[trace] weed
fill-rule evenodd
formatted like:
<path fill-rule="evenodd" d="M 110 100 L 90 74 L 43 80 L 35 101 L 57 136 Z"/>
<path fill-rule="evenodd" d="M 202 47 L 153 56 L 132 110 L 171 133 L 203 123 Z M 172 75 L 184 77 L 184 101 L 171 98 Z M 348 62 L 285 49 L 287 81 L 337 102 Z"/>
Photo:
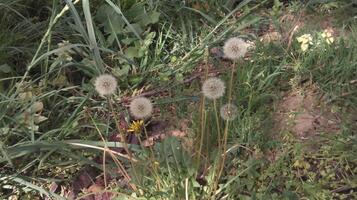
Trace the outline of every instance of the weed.
<path fill-rule="evenodd" d="M 309 1 L 305 4 L 298 1 L 238 1 L 117 1 L 113 0 L 97 1 L 82 0 L 68 1 L 6 1 L 1 1 L 0 26 L 0 193 L 1 199 L 33 199 L 40 198 L 63 199 L 207 199 L 355 199 L 356 150 L 355 123 L 357 81 L 357 33 L 353 1 Z M 294 127 L 301 127 L 300 119 L 304 117 L 307 132 L 302 138 Z M 323 16 L 341 23 L 321 25 Z"/>

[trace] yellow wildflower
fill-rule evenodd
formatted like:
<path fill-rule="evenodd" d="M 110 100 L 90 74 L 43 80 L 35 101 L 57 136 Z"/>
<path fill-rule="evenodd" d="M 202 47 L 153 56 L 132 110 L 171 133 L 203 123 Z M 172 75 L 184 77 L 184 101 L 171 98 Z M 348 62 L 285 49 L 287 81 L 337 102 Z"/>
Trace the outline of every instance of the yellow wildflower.
<path fill-rule="evenodd" d="M 313 44 L 312 42 L 313 38 L 312 38 L 311 34 L 305 34 L 297 38 L 297 40 L 300 44 L 301 42 L 301 50 L 304 52 L 310 47 L 308 46 Z"/>
<path fill-rule="evenodd" d="M 304 52 L 308 49 L 309 45 L 308 43 L 302 43 L 301 46 L 302 51 Z"/>
<path fill-rule="evenodd" d="M 128 130 L 126 131 L 136 134 L 140 134 L 142 129 L 144 126 L 144 121 L 142 120 L 136 120 L 138 121 L 133 121 L 129 126 Z"/>
<path fill-rule="evenodd" d="M 327 44 L 332 44 L 334 41 L 334 39 L 330 30 L 326 29 L 322 32 L 321 37 L 324 38 L 326 40 Z"/>

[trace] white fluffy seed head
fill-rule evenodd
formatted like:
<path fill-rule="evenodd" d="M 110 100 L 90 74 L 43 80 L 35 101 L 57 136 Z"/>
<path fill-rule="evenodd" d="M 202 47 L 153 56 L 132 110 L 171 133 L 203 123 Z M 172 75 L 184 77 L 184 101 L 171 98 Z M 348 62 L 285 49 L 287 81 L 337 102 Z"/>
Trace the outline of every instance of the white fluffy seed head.
<path fill-rule="evenodd" d="M 235 37 L 228 39 L 225 43 L 223 47 L 224 56 L 232 60 L 236 60 L 242 57 L 244 57 L 248 50 L 248 49 L 251 45 L 243 40 L 239 38 Z"/>
<path fill-rule="evenodd" d="M 135 118 L 140 119 L 144 119 L 148 117 L 152 114 L 153 108 L 153 106 L 151 102 L 148 98 L 143 97 L 139 97 L 131 101 L 129 108 L 130 112 Z"/>
<path fill-rule="evenodd" d="M 236 118 L 238 113 L 238 109 L 235 105 L 231 104 L 227 104 L 223 105 L 220 109 L 220 116 L 225 120 L 226 120 L 230 121 L 235 119 Z"/>
<path fill-rule="evenodd" d="M 102 96 L 110 95 L 114 94 L 115 91 L 117 86 L 117 81 L 115 77 L 109 74 L 105 74 L 98 76 L 95 80 L 94 87 L 95 85 L 95 90 Z"/>
<path fill-rule="evenodd" d="M 217 78 L 209 78 L 203 83 L 202 87 L 202 91 L 205 97 L 209 98 L 207 99 L 213 99 L 211 100 L 217 99 L 223 96 L 225 92 L 225 84 L 221 79 Z"/>

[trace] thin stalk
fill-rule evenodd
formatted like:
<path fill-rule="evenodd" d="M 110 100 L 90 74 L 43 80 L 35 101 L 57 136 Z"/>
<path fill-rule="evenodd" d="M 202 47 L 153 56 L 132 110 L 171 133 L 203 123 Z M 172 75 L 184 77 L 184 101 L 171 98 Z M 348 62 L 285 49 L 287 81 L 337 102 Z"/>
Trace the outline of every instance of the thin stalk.
<path fill-rule="evenodd" d="M 133 156 L 129 150 L 128 147 L 124 133 L 121 129 L 119 123 L 119 119 L 115 111 L 111 101 L 109 97 L 107 97 L 108 104 L 112 113 L 113 114 L 115 123 L 118 131 L 121 138 L 121 142 L 123 143 L 124 149 L 128 154 L 130 159 L 129 160 L 133 169 L 134 175 L 138 181 L 138 176 L 136 172 L 135 166 L 132 160 Z"/>
<path fill-rule="evenodd" d="M 189 200 L 188 187 L 188 178 L 186 178 L 185 181 L 185 199 L 188 200 Z"/>
<path fill-rule="evenodd" d="M 161 183 L 162 185 L 162 181 L 163 182 L 158 174 L 157 167 L 155 163 L 156 162 L 156 158 L 154 152 L 154 151 L 150 145 L 149 144 L 149 148 L 151 153 L 150 157 L 153 167 L 154 173 L 155 171 L 155 175 L 157 179 L 158 182 L 159 180 L 159 184 L 157 184 L 159 190 L 160 188 L 161 190 L 160 185 Z M 144 132 L 147 139 L 150 137 L 148 136 L 146 128 L 144 126 Z"/>
<path fill-rule="evenodd" d="M 44 85 L 45 89 L 47 87 L 48 75 L 48 69 L 49 61 L 49 57 L 46 57 L 45 64 L 45 68 L 43 72 L 41 73 L 45 74 L 44 81 Z M 47 52 L 49 52 L 51 47 L 51 42 L 52 32 L 50 32 L 47 39 Z M 53 21 L 54 15 L 51 15 L 50 22 L 51 24 Z M 55 8 L 55 4 L 53 1 L 53 8 L 51 9 L 56 10 Z"/>
<path fill-rule="evenodd" d="M 29 65 L 27 66 L 33 66 L 32 64 L 35 62 L 38 55 L 40 51 L 45 43 L 47 39 L 47 37 L 49 37 L 54 26 L 63 15 L 69 10 L 69 6 L 67 5 L 66 4 L 59 14 L 56 15 L 52 21 L 50 21 L 49 26 L 46 32 L 42 38 L 40 44 L 35 53 L 35 54 L 32 59 Z M 32 67 L 28 67 L 25 73 L 20 82 L 20 84 L 21 86 L 23 82 L 26 78 Z M 73 4 L 77 4 L 80 0 L 75 0 L 73 3 Z"/>
<path fill-rule="evenodd" d="M 224 133 L 223 146 L 223 152 L 222 150 L 223 155 L 221 165 L 221 169 L 218 175 L 218 180 L 221 175 L 224 167 L 224 164 L 226 157 L 227 144 L 228 132 L 229 124 L 229 120 L 226 120 L 226 125 Z M 228 104 L 231 104 L 232 98 L 232 92 L 234 76 L 236 62 L 234 60 L 233 62 L 230 79 L 229 87 L 228 100 Z"/>
<path fill-rule="evenodd" d="M 47 87 L 48 75 L 48 69 L 49 61 L 49 57 L 47 57 L 45 61 L 45 69 L 43 73 L 45 74 L 44 81 L 44 87 Z M 51 47 L 51 32 L 48 38 L 47 52 L 49 52 Z"/>
<path fill-rule="evenodd" d="M 197 163 L 198 167 L 200 166 L 201 158 L 203 143 L 204 134 L 205 128 L 205 120 L 204 122 L 205 117 L 205 113 L 204 106 L 202 105 L 202 107 L 200 109 L 200 119 L 201 123 L 200 126 L 199 145 L 198 155 L 198 159 Z M 203 104 L 204 104 L 205 99 L 203 96 L 201 104 Z"/>
<path fill-rule="evenodd" d="M 143 143 L 140 137 L 140 135 L 136 135 L 138 139 L 141 149 L 144 150 L 145 148 Z M 139 180 L 138 178 L 139 183 L 142 184 L 141 181 L 142 179 Z M 152 173 L 151 169 L 149 168 L 148 170 Z"/>
<path fill-rule="evenodd" d="M 156 158 L 155 157 L 154 152 L 150 144 L 149 147 L 151 153 L 150 158 L 153 160 L 151 161 L 155 161 Z M 147 133 L 146 127 L 144 125 L 144 130 L 145 136 L 148 140 L 149 138 L 149 137 Z"/>
<path fill-rule="evenodd" d="M 124 177 L 127 179 L 128 183 L 133 190 L 136 191 L 137 191 L 137 190 L 136 186 L 131 183 L 130 182 L 131 178 L 130 177 L 125 170 L 124 166 L 121 163 L 114 155 L 112 151 L 109 151 L 109 153 L 113 159 L 114 161 L 119 167 L 122 172 Z"/>
<path fill-rule="evenodd" d="M 121 138 L 121 143 L 122 141 L 125 150 L 128 154 L 131 159 L 133 157 L 130 151 L 129 151 L 125 136 L 123 132 L 120 127 L 119 123 L 118 122 L 119 118 L 117 116 L 111 101 L 109 97 L 107 97 L 107 100 L 108 104 L 113 116 L 114 116 L 114 120 L 118 130 L 119 134 Z"/>
<path fill-rule="evenodd" d="M 119 154 L 116 152 L 114 152 L 108 148 L 108 146 L 102 134 L 97 126 L 94 122 L 94 120 L 91 114 L 89 112 L 88 115 L 92 121 L 99 134 L 100 137 L 103 142 L 104 146 L 104 148 L 99 148 L 97 149 L 102 149 L 104 153 L 108 152 L 116 164 L 119 168 L 123 175 L 125 179 L 127 179 L 129 184 L 132 189 L 136 191 L 137 190 L 136 186 L 131 184 L 130 181 L 131 179 L 127 172 L 126 172 L 124 167 L 118 159 L 114 154 Z M 80 144 L 71 143 L 70 144 L 74 145 L 78 145 Z M 131 161 L 132 161 L 132 158 L 129 157 L 128 159 Z M 105 158 L 103 155 L 103 159 L 105 162 Z M 103 169 L 105 168 L 105 165 L 104 164 Z M 105 175 L 105 170 L 103 170 L 104 172 Z M 103 176 L 106 177 L 106 176 L 107 175 Z"/>
<path fill-rule="evenodd" d="M 200 167 L 201 157 L 203 144 L 203 140 L 205 129 L 205 96 L 203 95 L 201 96 L 200 109 L 200 125 L 199 134 L 200 132 L 199 141 L 198 157 L 197 164 L 198 168 Z M 206 80 L 208 75 L 208 61 L 209 53 L 208 48 L 206 48 L 205 53 L 205 67 L 204 80 Z"/>
<path fill-rule="evenodd" d="M 218 173 L 215 179 L 216 179 L 214 184 L 212 192 L 214 192 L 216 189 L 218 185 L 218 183 L 223 171 L 226 158 L 227 143 L 229 124 L 229 120 L 226 120 L 226 124 L 224 132 L 223 141 L 222 147 L 223 147 L 222 151 L 222 155 L 221 162 L 219 162 L 218 169 Z M 228 104 L 230 104 L 232 100 L 232 92 L 234 75 L 236 62 L 234 61 L 233 60 L 231 72 L 229 85 L 228 92 Z M 211 196 L 214 197 L 214 196 L 215 195 Z"/>
<path fill-rule="evenodd" d="M 98 133 L 101 138 L 101 141 L 102 139 L 104 145 L 103 154 L 103 170 L 104 180 L 105 188 L 107 188 L 106 172 L 106 165 L 105 160 L 106 162 L 106 157 L 105 155 L 107 150 L 109 149 L 107 145 L 106 141 L 103 136 L 101 132 L 98 128 L 91 115 L 89 115 L 91 119 L 92 122 L 96 128 Z"/>
<path fill-rule="evenodd" d="M 8 162 L 9 165 L 13 168 L 14 168 L 14 166 L 13 162 L 12 162 L 10 157 L 3 147 L 4 145 L 0 140 L 0 151 L 3 156 Z"/>
<path fill-rule="evenodd" d="M 107 183 L 106 168 L 106 151 L 103 151 L 103 172 L 104 184 L 106 190 L 107 188 Z M 104 143 L 105 145 L 105 149 L 107 149 L 106 143 Z"/>
<path fill-rule="evenodd" d="M 229 120 L 226 120 L 226 126 L 224 131 L 223 146 L 223 155 L 219 173 L 218 174 L 218 181 L 223 171 L 226 158 L 227 144 L 228 133 L 229 125 Z"/>
<path fill-rule="evenodd" d="M 229 85 L 228 98 L 228 103 L 230 104 L 232 100 L 232 92 L 233 84 L 234 74 L 236 62 L 234 60 L 233 62 L 231 72 Z"/>
<path fill-rule="evenodd" d="M 216 99 L 213 100 L 214 109 L 216 120 L 217 128 L 218 144 L 218 149 L 221 149 L 221 139 L 220 126 L 218 112 L 217 106 Z"/>
<path fill-rule="evenodd" d="M 209 164 L 210 154 L 211 150 L 210 152 L 210 148 L 209 146 L 211 145 L 206 145 L 206 148 L 205 157 L 203 157 L 203 158 L 205 162 L 203 165 L 203 169 L 206 169 Z M 206 144 L 210 144 L 210 133 L 212 132 L 207 132 L 206 136 L 205 134 L 206 142 L 205 140 Z M 210 121 L 209 117 L 210 117 L 209 115 L 205 115 L 205 119 L 204 120 L 205 122 Z"/>

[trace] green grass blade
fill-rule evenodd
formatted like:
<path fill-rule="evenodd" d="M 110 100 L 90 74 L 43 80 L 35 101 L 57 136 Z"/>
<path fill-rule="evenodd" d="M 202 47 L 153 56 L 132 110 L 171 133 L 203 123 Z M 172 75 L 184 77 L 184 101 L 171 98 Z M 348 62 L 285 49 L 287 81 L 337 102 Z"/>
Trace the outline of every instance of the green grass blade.
<path fill-rule="evenodd" d="M 90 10 L 89 1 L 90 0 L 83 0 L 82 3 L 84 14 L 86 22 L 89 39 L 90 48 L 93 52 L 94 56 L 94 59 L 97 65 L 98 68 L 99 66 L 98 73 L 103 73 L 104 71 L 104 67 L 102 58 L 101 58 L 97 43 L 95 35 L 95 31 L 94 31 L 92 18 Z"/>
<path fill-rule="evenodd" d="M 9 179 L 10 180 L 18 183 L 22 185 L 24 185 L 29 188 L 33 190 L 35 190 L 44 195 L 45 195 L 50 198 L 54 198 L 58 200 L 66 200 L 66 198 L 60 196 L 52 192 L 46 190 L 38 186 L 31 183 L 32 182 L 27 181 L 22 178 L 18 177 L 5 177 L 5 179 Z"/>

